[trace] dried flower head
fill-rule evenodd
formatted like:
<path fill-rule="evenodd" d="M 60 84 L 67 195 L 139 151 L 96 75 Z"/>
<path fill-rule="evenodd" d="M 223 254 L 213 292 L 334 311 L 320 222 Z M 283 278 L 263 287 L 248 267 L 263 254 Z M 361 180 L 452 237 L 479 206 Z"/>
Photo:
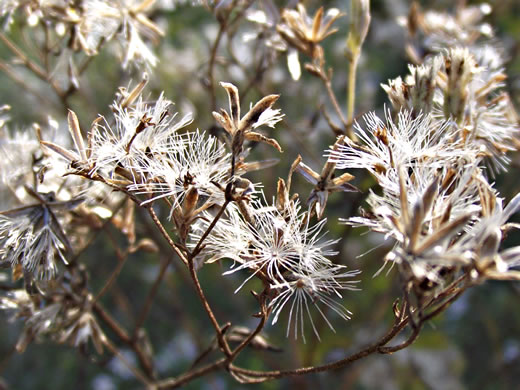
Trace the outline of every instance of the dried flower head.
<path fill-rule="evenodd" d="M 240 103 L 238 90 L 233 84 L 221 82 L 221 86 L 226 89 L 229 100 L 229 113 L 222 109 L 218 113 L 213 111 L 213 116 L 229 135 L 231 137 L 232 149 L 232 153 L 235 158 L 241 154 L 244 142 L 247 140 L 266 143 L 274 147 L 281 152 L 281 148 L 275 139 L 268 138 L 257 132 L 252 131 L 262 126 L 267 126 L 273 128 L 283 117 L 278 108 L 274 110 L 271 108 L 280 95 L 269 95 L 263 98 L 250 108 L 248 112 L 242 117 L 240 111 Z"/>
<path fill-rule="evenodd" d="M 457 7 L 455 14 L 450 14 L 446 12 L 440 12 L 429 10 L 424 12 L 419 9 L 416 4 L 410 8 L 410 12 L 407 18 L 400 18 L 400 23 L 408 28 L 409 32 L 412 36 L 420 35 L 425 46 L 436 51 L 444 48 L 463 45 L 464 46 L 470 46 L 481 37 L 490 37 L 494 34 L 490 25 L 482 21 L 485 16 L 490 14 L 492 10 L 489 4 L 483 2 L 482 4 L 463 7 Z"/>
<path fill-rule="evenodd" d="M 34 292 L 29 293 L 25 290 L 12 290 L 0 298 L 0 308 L 13 313 L 13 319 L 22 319 L 24 323 L 24 328 L 15 347 L 19 353 L 23 352 L 30 343 L 35 340 L 50 339 L 60 343 L 69 343 L 85 351 L 90 340 L 99 355 L 103 352 L 103 345 L 107 339 L 92 312 L 93 297 L 85 289 L 85 276 L 80 276 L 79 268 L 74 268 L 52 283 L 42 283 L 35 286 Z"/>
<path fill-rule="evenodd" d="M 412 110 L 412 116 L 422 113 L 431 113 L 434 121 L 441 123 L 447 121 L 454 127 L 458 128 L 458 133 L 454 139 L 465 150 L 487 157 L 495 170 L 504 170 L 509 160 L 506 153 L 515 149 L 515 139 L 518 133 L 517 115 L 506 92 L 501 91 L 505 77 L 502 71 L 500 58 L 493 59 L 494 55 L 498 56 L 497 51 L 483 48 L 474 54 L 467 48 L 458 47 L 447 50 L 432 58 L 426 60 L 425 64 L 418 67 L 410 67 L 410 75 L 403 82 L 400 77 L 383 86 L 395 108 Z"/>
<path fill-rule="evenodd" d="M 301 156 L 298 156 L 293 165 L 295 171 L 301 174 L 307 181 L 315 186 L 312 191 L 307 201 L 310 211 L 314 209 L 318 218 L 321 218 L 325 209 L 328 198 L 328 194 L 334 192 L 355 192 L 359 190 L 348 182 L 354 179 L 354 176 L 348 173 L 344 173 L 338 177 L 334 177 L 336 163 L 329 158 L 325 164 L 320 174 L 319 174 L 302 162 Z M 339 137 L 333 147 L 333 151 L 337 151 L 343 141 L 344 137 Z"/>
<path fill-rule="evenodd" d="M 225 146 L 213 137 L 197 131 L 171 137 L 168 142 L 163 144 L 164 151 L 158 156 L 145 156 L 134 166 L 141 174 L 135 178 L 134 183 L 129 185 L 128 189 L 139 194 L 148 194 L 149 198 L 144 203 L 150 202 L 160 198 L 167 198 L 173 207 L 177 207 L 191 190 L 196 190 L 197 196 L 212 197 L 211 202 L 216 202 L 219 198 L 219 190 L 216 184 L 224 185 L 229 176 L 230 156 L 225 150 Z"/>
<path fill-rule="evenodd" d="M 329 248 L 337 241 L 324 240 L 322 230 L 326 220 L 310 226 L 308 213 L 301 213 L 298 202 L 294 201 L 287 204 L 287 208 L 283 212 L 272 206 L 265 206 L 255 199 L 250 205 L 249 211 L 253 221 L 248 221 L 240 213 L 238 208 L 230 205 L 226 211 L 226 217 L 221 218 L 206 239 L 203 254 L 209 263 L 227 258 L 234 260 L 233 268 L 224 274 L 234 273 L 243 269 L 249 270 L 252 274 L 238 287 L 237 291 L 250 279 L 255 276 L 261 278 L 273 291 L 274 295 L 270 304 L 275 314 L 272 323 L 276 323 L 283 307 L 291 300 L 289 317 L 288 332 L 294 319 L 295 325 L 295 338 L 301 328 L 303 338 L 303 321 L 304 311 L 310 315 L 310 305 L 315 307 L 324 318 L 324 313 L 317 304 L 326 305 L 345 319 L 349 319 L 349 313 L 335 298 L 341 298 L 339 290 L 354 289 L 355 282 L 351 280 L 359 271 L 346 271 L 346 267 L 332 263 L 329 258 L 337 253 Z M 211 217 L 202 218 L 192 237 L 196 243 L 207 227 Z M 319 336 L 313 322 L 313 331 Z"/>
<path fill-rule="evenodd" d="M 323 53 L 321 48 L 318 44 L 329 36 L 337 32 L 337 29 L 331 28 L 333 23 L 340 17 L 344 15 L 337 8 L 329 8 L 324 16 L 324 8 L 320 7 L 316 12 L 313 18 L 309 17 L 304 5 L 299 3 L 296 10 L 284 9 L 281 16 L 282 21 L 277 27 L 278 32 L 289 44 L 312 58 L 321 57 Z"/>
<path fill-rule="evenodd" d="M 83 49 L 90 55 L 95 54 L 104 40 L 111 40 L 115 35 L 125 50 L 122 63 L 125 69 L 130 63 L 142 63 L 149 67 L 157 65 L 157 58 L 143 40 L 143 36 L 149 38 L 154 43 L 165 34 L 157 25 L 148 18 L 147 14 L 152 8 L 156 0 L 119 0 L 115 1 L 97 0 L 86 0 L 83 5 L 83 11 L 78 31 L 78 40 Z"/>
<path fill-rule="evenodd" d="M 31 275 L 38 279 L 50 279 L 55 277 L 57 272 L 57 259 L 61 259 L 67 265 L 67 256 L 71 251 L 71 246 L 56 213 L 71 210 L 80 204 L 84 200 L 80 198 L 67 201 L 59 201 L 55 199 L 54 193 L 38 193 L 28 187 L 26 190 L 34 197 L 38 203 L 0 212 L 0 240 L 2 248 L 0 252 L 1 260 L 8 263 L 14 268 L 21 264 L 24 274 Z"/>
<path fill-rule="evenodd" d="M 173 103 L 168 100 L 161 94 L 158 100 L 153 104 L 146 103 L 140 96 L 135 104 L 128 106 L 123 102 L 115 102 L 113 108 L 115 115 L 115 125 L 110 125 L 106 119 L 97 122 L 92 130 L 91 153 L 95 171 L 100 170 L 112 174 L 118 170 L 126 170 L 130 177 L 138 175 L 140 168 L 147 169 L 149 159 L 157 158 L 171 151 L 175 141 L 170 142 L 170 138 L 175 136 L 177 131 L 191 122 L 191 114 L 184 116 L 180 121 L 176 121 L 176 114 L 169 112 Z"/>

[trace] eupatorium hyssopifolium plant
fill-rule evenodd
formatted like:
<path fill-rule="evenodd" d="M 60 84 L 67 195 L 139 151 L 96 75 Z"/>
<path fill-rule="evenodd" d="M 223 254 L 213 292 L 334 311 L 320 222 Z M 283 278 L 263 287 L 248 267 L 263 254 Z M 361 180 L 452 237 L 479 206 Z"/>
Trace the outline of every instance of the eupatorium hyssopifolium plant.
<path fill-rule="evenodd" d="M 41 106 L 30 131 L 12 131 L 9 109 L 17 113 L 16 100 L 4 95 L 0 121 L 1 185 L 0 262 L 4 267 L 0 308 L 22 326 L 14 351 L 22 353 L 34 342 L 67 343 L 98 363 L 114 356 L 148 389 L 175 388 L 222 369 L 242 384 L 339 369 L 372 354 L 388 354 L 408 347 L 420 336 L 423 325 L 444 311 L 467 290 L 487 280 L 519 281 L 520 247 L 504 243 L 505 234 L 519 226 L 510 220 L 520 207 L 520 195 L 504 200 L 493 181 L 510 171 L 511 157 L 518 147 L 518 118 L 507 91 L 503 51 L 484 20 L 491 7 L 459 5 L 453 13 L 421 10 L 414 2 L 407 16 L 399 19 L 406 35 L 405 48 L 410 60 L 409 72 L 381 85 L 390 103 L 361 115 L 359 99 L 364 73 L 358 73 L 372 20 L 369 0 L 351 0 L 350 9 L 315 7 L 292 1 L 280 9 L 271 1 L 211 1 L 179 5 L 175 1 L 101 0 L 8 0 L 0 3 L 2 57 L 0 69 Z M 342 248 L 350 242 L 343 224 L 382 234 L 382 254 L 375 277 L 395 279 L 400 291 L 392 307 L 393 322 L 385 334 L 335 360 L 299 368 L 292 363 L 249 365 L 238 356 L 256 351 L 263 358 L 281 350 L 267 339 L 266 324 L 282 322 L 287 337 L 305 343 L 326 333 L 349 328 L 351 313 L 344 300 L 354 301 L 369 287 L 360 281 L 363 262 L 354 263 Z M 172 373 L 172 361 L 154 351 L 155 323 L 146 319 L 164 310 L 160 295 L 175 301 L 176 315 L 167 338 L 187 331 L 198 346 L 191 367 Z M 173 55 L 167 34 L 176 7 L 202 7 L 218 29 L 198 32 L 211 43 L 200 59 L 200 46 Z M 97 106 L 104 63 L 109 73 L 125 75 L 127 87 L 119 87 L 110 107 Z M 228 318 L 217 308 L 219 299 L 246 302 L 245 289 L 251 289 L 256 305 L 253 318 L 241 312 Z M 170 82 L 169 77 L 186 90 L 179 92 L 179 109 L 157 88 Z M 328 42 L 342 34 L 343 62 L 331 62 Z M 208 271 L 223 287 L 214 298 L 198 275 Z M 117 281 L 133 269 L 133 275 L 148 272 L 133 289 Z M 185 285 L 207 318 L 198 318 L 187 307 Z M 310 95 L 284 99 L 285 90 L 271 88 L 277 77 L 289 96 L 300 84 Z M 312 139 L 303 138 L 299 127 L 329 128 Z M 362 207 L 329 205 L 330 193 L 343 193 L 341 202 Z M 253 171 L 277 172 L 277 182 Z M 316 155 L 326 155 L 322 168 L 315 171 Z M 124 309 L 124 301 L 137 301 L 132 310 Z M 210 325 L 213 337 L 199 330 Z M 295 187 L 309 192 L 300 197 Z M 187 101 L 192 93 L 198 104 Z"/>

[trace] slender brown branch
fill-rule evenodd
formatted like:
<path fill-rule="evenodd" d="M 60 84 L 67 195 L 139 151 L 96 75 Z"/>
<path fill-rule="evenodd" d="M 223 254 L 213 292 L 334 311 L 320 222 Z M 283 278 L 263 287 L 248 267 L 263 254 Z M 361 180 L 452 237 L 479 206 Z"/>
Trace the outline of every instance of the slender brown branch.
<path fill-rule="evenodd" d="M 126 330 L 122 326 L 118 324 L 116 320 L 111 317 L 109 313 L 105 311 L 103 307 L 98 302 L 94 302 L 92 306 L 93 311 L 118 337 L 122 341 L 126 343 L 131 343 L 131 339 Z"/>
<path fill-rule="evenodd" d="M 216 336 L 215 336 L 210 345 L 201 352 L 193 362 L 189 369 L 193 369 L 195 367 L 206 357 L 213 351 L 217 348 L 218 344 L 218 340 L 217 340 Z M 222 334 L 226 333 L 229 328 L 231 324 L 229 323 L 228 323 L 223 326 L 222 326 L 220 330 Z"/>
<path fill-rule="evenodd" d="M 148 294 L 144 305 L 142 309 L 137 318 L 134 331 L 132 337 L 133 340 L 136 340 L 139 330 L 142 326 L 150 311 L 153 303 L 154 298 L 163 279 L 170 262 L 169 258 L 164 258 L 162 263 L 158 274 Z"/>
<path fill-rule="evenodd" d="M 226 340 L 219 324 L 206 298 L 198 278 L 197 273 L 195 269 L 193 260 L 189 260 L 189 268 L 190 274 L 195 285 L 198 295 L 209 318 L 215 330 L 217 337 L 219 345 L 227 357 L 231 356 L 231 351 L 229 346 Z"/>
<path fill-rule="evenodd" d="M 267 320 L 268 315 L 264 310 L 260 320 L 256 328 L 249 334 L 247 338 L 242 341 L 232 352 L 231 357 L 230 355 L 227 362 L 232 363 L 242 350 L 247 347 L 252 340 L 261 332 L 264 327 Z"/>
<path fill-rule="evenodd" d="M 424 323 L 428 321 L 442 312 L 464 292 L 470 284 L 468 283 L 458 290 L 437 308 L 425 316 L 421 318 L 419 323 L 412 327 L 413 329 L 412 333 L 406 341 L 398 345 L 391 347 L 383 347 L 387 344 L 399 334 L 410 322 L 410 315 L 402 316 L 406 309 L 402 308 L 399 316 L 390 330 L 376 342 L 365 348 L 340 360 L 330 363 L 318 366 L 305 367 L 291 370 L 263 371 L 250 370 L 231 365 L 229 369 L 237 373 L 254 378 L 274 379 L 289 376 L 295 376 L 332 370 L 342 368 L 373 353 L 392 353 L 405 348 L 412 344 L 417 338 Z M 446 290 L 453 291 L 453 283 L 438 295 L 443 295 Z M 466 278 L 461 277 L 454 282 L 459 283 Z M 407 305 L 406 300 L 403 305 Z"/>
<path fill-rule="evenodd" d="M 112 272 L 102 288 L 94 298 L 94 302 L 97 302 L 102 296 L 108 292 L 119 275 L 128 258 L 128 253 L 121 253 L 120 249 L 117 247 L 110 234 L 107 235 L 114 246 L 115 254 L 117 258 L 118 263 Z"/>
<path fill-rule="evenodd" d="M 24 79 L 23 79 L 12 70 L 7 64 L 0 60 L 0 69 L 13 81 L 20 86 L 25 90 L 37 98 L 41 103 L 45 105 L 49 103 L 48 97 L 44 97 L 38 90 L 34 89 L 27 84 Z"/>
<path fill-rule="evenodd" d="M 144 384 L 149 388 L 152 388 L 152 382 L 136 367 L 128 361 L 115 345 L 107 339 L 103 339 L 103 343 L 127 368 L 132 371 L 133 375 Z"/>
<path fill-rule="evenodd" d="M 184 264 L 188 267 L 188 260 L 184 254 L 182 253 L 180 249 L 171 238 L 158 218 L 152 206 L 147 207 L 148 212 L 156 226 L 158 227 L 162 235 L 166 240 L 172 249 L 179 257 Z"/>
<path fill-rule="evenodd" d="M 346 128 L 348 128 L 348 123 L 344 116 L 342 111 L 339 105 L 336 97 L 332 87 L 331 79 L 330 77 L 326 77 L 321 79 L 324 81 L 324 82 L 326 89 L 332 104 L 342 123 L 345 127 Z"/>
<path fill-rule="evenodd" d="M 13 42 L 2 33 L 0 33 L 0 39 L 15 56 L 19 59 L 21 63 L 25 66 L 32 72 L 41 79 L 45 81 L 49 81 L 47 73 L 38 65 L 26 56 L 21 49 L 16 46 Z"/>
<path fill-rule="evenodd" d="M 412 327 L 413 329 L 411 334 L 407 340 L 397 345 L 388 347 L 380 347 L 378 350 L 379 353 L 384 354 L 390 354 L 398 351 L 407 347 L 413 343 L 417 338 L 422 328 L 422 321 L 421 323 L 414 327 Z"/>
<path fill-rule="evenodd" d="M 140 363 L 140 364 L 148 376 L 148 377 L 153 378 L 154 376 L 154 370 L 151 362 L 149 358 L 143 351 L 137 342 L 130 337 L 125 329 L 113 318 L 109 315 L 97 301 L 92 306 L 92 308 L 95 313 L 116 335 L 120 340 L 134 350 Z"/>
<path fill-rule="evenodd" d="M 18 59 L 23 65 L 35 75 L 42 80 L 48 83 L 49 85 L 54 91 L 62 103 L 65 113 L 68 108 L 67 97 L 62 89 L 53 81 L 48 73 L 39 65 L 33 61 L 27 56 L 24 53 L 18 46 L 2 33 L 0 33 L 0 39 L 7 47 Z"/>
<path fill-rule="evenodd" d="M 221 359 L 194 370 L 191 370 L 181 375 L 176 378 L 170 379 L 166 379 L 157 383 L 156 385 L 158 389 L 167 389 L 176 388 L 181 386 L 191 381 L 209 373 L 220 369 L 226 366 L 227 358 L 221 358 Z"/>
<path fill-rule="evenodd" d="M 215 217 L 202 236 L 199 240 L 196 246 L 193 251 L 192 251 L 190 256 L 191 260 L 198 255 L 202 248 L 202 245 L 204 241 L 208 236 L 211 232 L 223 214 L 227 206 L 230 202 L 230 200 L 226 200 Z"/>
<path fill-rule="evenodd" d="M 218 47 L 226 29 L 227 16 L 226 19 L 221 21 L 217 35 L 213 44 L 211 48 L 210 56 L 208 66 L 208 71 L 207 75 L 208 79 L 208 87 L 210 91 L 211 107 L 211 111 L 215 111 L 217 107 L 216 104 L 215 81 L 214 78 L 214 69 Z"/>
<path fill-rule="evenodd" d="M 400 333 L 408 323 L 408 316 L 407 318 L 393 325 L 388 332 L 377 341 L 361 350 L 335 362 L 317 366 L 306 367 L 290 370 L 262 371 L 251 370 L 231 365 L 229 368 L 237 373 L 249 376 L 255 378 L 260 378 L 271 379 L 289 376 L 297 376 L 312 373 L 322 372 L 342 368 L 354 362 L 377 352 L 379 348 L 385 345 Z"/>
<path fill-rule="evenodd" d="M 191 277 L 195 285 L 197 293 L 209 318 L 215 329 L 219 344 L 226 356 L 232 355 L 230 349 L 213 312 L 205 296 L 201 286 L 195 269 L 193 260 L 194 256 L 192 252 L 188 261 L 177 246 L 170 237 L 159 220 L 152 207 L 149 207 L 148 210 L 153 220 L 174 251 L 177 253 L 183 262 L 188 265 Z M 194 252 L 199 250 L 200 246 L 211 230 L 218 221 L 229 201 L 226 201 L 212 223 L 208 228 L 205 235 L 202 236 Z"/>

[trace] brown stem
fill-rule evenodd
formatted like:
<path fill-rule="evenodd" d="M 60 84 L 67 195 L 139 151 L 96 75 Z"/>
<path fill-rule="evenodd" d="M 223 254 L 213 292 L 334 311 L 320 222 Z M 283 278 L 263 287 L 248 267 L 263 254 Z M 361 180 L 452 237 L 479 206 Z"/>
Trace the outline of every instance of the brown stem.
<path fill-rule="evenodd" d="M 111 343 L 108 339 L 103 339 L 103 343 L 114 355 L 118 357 L 118 358 L 134 375 L 134 376 L 149 388 L 152 386 L 152 382 L 136 367 L 132 364 L 124 357 L 116 346 Z"/>
<path fill-rule="evenodd" d="M 227 358 L 222 358 L 212 363 L 206 365 L 195 370 L 191 370 L 181 375 L 176 378 L 171 379 L 167 379 L 159 382 L 156 385 L 158 389 L 167 389 L 176 388 L 181 386 L 197 378 L 207 374 L 210 372 L 215 371 L 224 367 L 227 361 Z"/>
<path fill-rule="evenodd" d="M 318 366 L 307 367 L 290 370 L 264 371 L 265 372 L 245 369 L 231 365 L 229 369 L 239 374 L 254 378 L 262 378 L 265 380 L 279 378 L 289 376 L 297 376 L 307 374 L 339 369 L 344 367 L 373 353 L 392 353 L 407 347 L 417 339 L 423 324 L 439 314 L 443 311 L 465 291 L 471 285 L 468 283 L 458 290 L 437 308 L 425 316 L 421 318 L 419 324 L 414 325 L 412 333 L 406 341 L 393 347 L 384 347 L 401 332 L 410 321 L 411 316 L 407 315 L 403 317 L 403 313 L 406 311 L 403 307 L 399 316 L 391 329 L 382 337 L 376 342 L 356 353 L 334 362 Z M 445 296 L 445 291 L 453 291 L 454 285 L 453 283 L 444 290 L 439 296 Z M 459 283 L 466 278 L 464 275 L 458 279 L 454 283 Z M 431 306 L 435 302 L 431 302 L 427 305 Z"/>
<path fill-rule="evenodd" d="M 114 246 L 116 256 L 118 261 L 117 265 L 112 272 L 106 282 L 102 288 L 98 293 L 94 299 L 94 302 L 96 302 L 105 294 L 109 291 L 113 284 L 115 282 L 128 258 L 128 253 L 121 253 L 120 249 L 116 245 L 116 244 L 110 234 L 107 235 Z"/>
<path fill-rule="evenodd" d="M 413 343 L 417 338 L 422 328 L 422 321 L 421 323 L 414 327 L 412 333 L 406 341 L 400 344 L 394 346 L 388 347 L 380 347 L 378 350 L 379 353 L 384 354 L 388 354 L 396 352 L 407 347 Z"/>
<path fill-rule="evenodd" d="M 127 331 L 114 319 L 106 312 L 98 302 L 95 302 L 92 306 L 92 308 L 95 313 L 117 336 L 121 341 L 129 346 L 135 352 L 140 364 L 149 378 L 154 378 L 154 370 L 151 362 L 147 355 L 143 352 L 140 346 L 129 336 Z"/>
<path fill-rule="evenodd" d="M 267 312 L 263 311 L 262 316 L 259 323 L 255 329 L 255 330 L 250 333 L 247 338 L 242 341 L 232 352 L 231 357 L 230 355 L 227 362 L 232 363 L 238 355 L 254 338 L 255 337 L 261 332 L 267 320 L 268 314 Z"/>
<path fill-rule="evenodd" d="M 171 238 L 158 218 L 152 206 L 149 206 L 147 209 L 150 216 L 155 224 L 159 229 L 163 237 L 165 238 L 169 245 L 178 256 L 185 265 L 188 266 L 188 260 L 184 254 L 182 253 L 180 249 Z"/>
<path fill-rule="evenodd" d="M 328 94 L 333 106 L 341 121 L 343 125 L 347 128 L 348 124 L 339 105 L 336 97 L 334 92 L 332 88 L 331 79 L 330 77 L 325 77 L 321 79 L 323 80 Z"/>
<path fill-rule="evenodd" d="M 377 341 L 369 346 L 355 353 L 350 355 L 343 359 L 330 363 L 318 366 L 305 367 L 291 370 L 262 371 L 250 370 L 232 365 L 230 369 L 237 373 L 255 378 L 260 378 L 271 379 L 289 376 L 297 376 L 311 373 L 315 373 L 339 369 L 376 352 L 383 346 L 389 342 L 403 330 L 408 323 L 408 318 L 395 324 L 392 327 L 386 334 Z"/>
<path fill-rule="evenodd" d="M 223 214 L 227 206 L 230 202 L 230 200 L 226 200 L 215 217 L 202 236 L 199 240 L 196 246 L 192 252 L 191 253 L 190 257 L 190 261 L 192 261 L 202 249 L 202 245 L 204 241 L 211 232 Z"/>
<path fill-rule="evenodd" d="M 52 81 L 48 73 L 42 68 L 28 57 L 24 53 L 18 46 L 2 33 L 0 33 L 0 39 L 7 47 L 18 59 L 24 66 L 39 78 L 49 84 L 57 95 L 62 103 L 66 112 L 68 105 L 64 93 L 61 89 L 56 83 Z"/>
<path fill-rule="evenodd" d="M 48 81 L 48 76 L 46 72 L 42 68 L 27 57 L 20 48 L 19 48 L 8 38 L 2 33 L 0 33 L 0 39 L 7 47 L 21 62 L 25 66 L 37 76 L 44 81 Z"/>
<path fill-rule="evenodd" d="M 205 296 L 199 281 L 194 265 L 193 258 L 189 262 L 189 271 L 197 291 L 198 295 L 209 318 L 215 330 L 220 348 L 221 348 L 227 357 L 231 356 L 231 351 L 229 346 L 226 340 L 219 324 Z"/>
<path fill-rule="evenodd" d="M 4 62 L 0 62 L 0 69 L 12 80 L 19 85 L 25 90 L 34 96 L 44 105 L 49 103 L 48 97 L 44 97 L 38 90 L 34 89 L 30 86 L 19 76 Z"/>
<path fill-rule="evenodd" d="M 215 111 L 217 107 L 216 104 L 215 81 L 214 78 L 214 69 L 217 51 L 221 40 L 226 29 L 226 24 L 227 18 L 220 22 L 220 27 L 214 42 L 211 49 L 209 62 L 208 67 L 208 74 L 207 74 L 210 93 L 211 105 L 211 111 Z"/>
<path fill-rule="evenodd" d="M 94 302 L 92 306 L 93 311 L 118 337 L 122 341 L 126 343 L 130 343 L 131 339 L 125 329 L 120 325 L 116 321 L 116 320 L 111 317 L 109 313 L 106 312 L 103 308 L 98 302 Z"/>
<path fill-rule="evenodd" d="M 141 311 L 138 315 L 134 331 L 132 337 L 133 340 L 136 340 L 139 330 L 142 326 L 150 311 L 153 303 L 154 298 L 163 279 L 170 262 L 169 258 L 165 258 L 162 263 L 158 274 L 156 279 L 153 284 L 149 292 L 144 305 Z"/>

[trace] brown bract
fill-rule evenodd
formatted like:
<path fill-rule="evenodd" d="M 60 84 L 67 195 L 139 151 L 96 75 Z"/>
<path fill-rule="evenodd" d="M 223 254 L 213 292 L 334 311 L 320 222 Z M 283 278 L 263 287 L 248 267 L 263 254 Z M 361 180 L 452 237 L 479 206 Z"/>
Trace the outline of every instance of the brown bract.
<path fill-rule="evenodd" d="M 355 192 L 359 191 L 356 187 L 348 183 L 355 177 L 347 172 L 338 177 L 334 177 L 334 172 L 337 165 L 329 159 L 324 166 L 320 174 L 316 172 L 311 168 L 302 162 L 301 156 L 298 157 L 293 164 L 294 170 L 300 173 L 310 183 L 315 185 L 307 201 L 309 208 L 314 209 L 318 218 L 322 217 L 328 198 L 328 194 L 334 192 Z M 344 137 L 340 137 L 332 149 L 336 150 L 338 145 L 343 142 Z"/>
<path fill-rule="evenodd" d="M 338 9 L 334 8 L 329 9 L 324 16 L 324 8 L 320 7 L 312 19 L 309 17 L 305 8 L 302 4 L 298 4 L 297 10 L 284 9 L 281 16 L 283 22 L 277 26 L 277 30 L 286 42 L 300 51 L 314 58 L 321 55 L 322 50 L 318 44 L 324 39 L 338 31 L 336 28 L 330 28 L 336 19 L 344 15 Z"/>
<path fill-rule="evenodd" d="M 217 121 L 232 138 L 232 152 L 234 156 L 238 156 L 241 152 L 245 140 L 267 143 L 275 148 L 280 152 L 283 152 L 277 141 L 254 131 L 258 127 L 262 125 L 273 127 L 282 117 L 278 110 L 272 110 L 271 108 L 280 95 L 268 95 L 260 100 L 240 119 L 240 103 L 238 90 L 232 83 L 220 82 L 221 86 L 225 88 L 228 95 L 230 108 L 229 113 L 223 109 L 218 112 L 211 113 Z"/>

